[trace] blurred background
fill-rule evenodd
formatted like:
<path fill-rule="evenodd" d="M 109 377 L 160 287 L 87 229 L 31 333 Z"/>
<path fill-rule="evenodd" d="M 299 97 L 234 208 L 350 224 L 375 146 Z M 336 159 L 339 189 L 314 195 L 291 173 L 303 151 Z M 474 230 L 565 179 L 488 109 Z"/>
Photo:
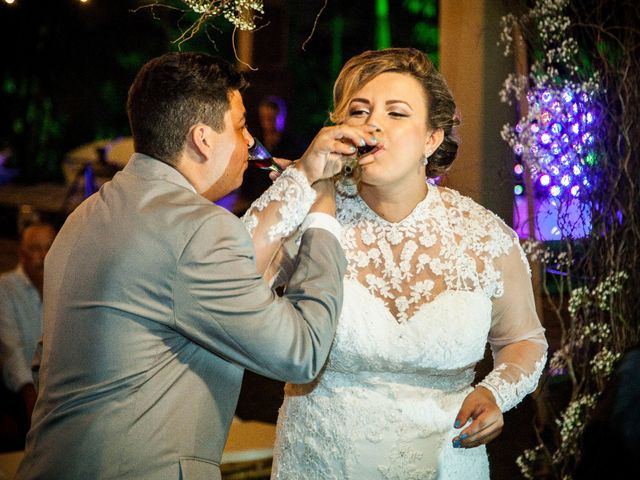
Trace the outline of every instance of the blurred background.
<path fill-rule="evenodd" d="M 0 0 L 0 44 L 2 64 L 0 71 L 0 149 L 3 153 L 4 168 L 15 168 L 21 182 L 63 181 L 61 162 L 65 153 L 77 146 L 93 141 L 129 135 L 125 106 L 127 90 L 137 70 L 150 58 L 172 50 L 204 51 L 235 61 L 232 40 L 233 26 L 222 18 L 215 19 L 191 39 L 180 44 L 174 41 L 198 18 L 196 13 L 187 13 L 185 3 L 175 1 L 121 0 L 116 2 L 103 0 Z M 384 46 L 414 46 L 428 52 L 434 61 L 438 61 L 438 6 L 436 0 L 418 0 L 328 2 L 313 32 L 314 22 L 325 1 L 266 0 L 264 18 L 258 22 L 259 30 L 254 33 L 239 32 L 235 38 L 238 55 L 253 68 L 241 65 L 252 85 L 245 98 L 252 126 L 257 127 L 257 103 L 266 95 L 277 95 L 287 103 L 289 125 L 303 141 L 311 137 L 325 120 L 330 106 L 332 82 L 346 58 L 364 50 Z"/>

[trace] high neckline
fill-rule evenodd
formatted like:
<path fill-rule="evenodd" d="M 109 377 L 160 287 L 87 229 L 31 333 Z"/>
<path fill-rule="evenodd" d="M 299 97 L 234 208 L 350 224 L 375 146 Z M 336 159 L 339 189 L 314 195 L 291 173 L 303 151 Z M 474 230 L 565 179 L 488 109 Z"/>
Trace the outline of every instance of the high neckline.
<path fill-rule="evenodd" d="M 360 204 L 367 217 L 382 224 L 390 226 L 398 226 L 410 222 L 424 212 L 429 205 L 433 202 L 436 196 L 438 196 L 438 187 L 426 181 L 427 191 L 424 198 L 417 203 L 407 216 L 396 222 L 390 221 L 381 216 L 368 205 L 360 195 L 356 196 L 356 201 Z"/>

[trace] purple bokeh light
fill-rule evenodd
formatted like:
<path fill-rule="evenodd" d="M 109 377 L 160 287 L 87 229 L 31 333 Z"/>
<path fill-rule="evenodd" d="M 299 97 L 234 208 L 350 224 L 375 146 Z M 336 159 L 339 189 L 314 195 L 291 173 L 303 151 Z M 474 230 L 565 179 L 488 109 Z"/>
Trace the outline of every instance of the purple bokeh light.
<path fill-rule="evenodd" d="M 599 162 L 596 138 L 599 120 L 598 105 L 593 95 L 586 92 L 583 88 L 567 86 L 563 87 L 541 86 L 528 91 L 526 96 L 530 113 L 515 126 L 516 139 L 512 146 L 519 163 L 524 162 L 531 173 L 533 182 L 533 197 L 537 205 L 544 203 L 552 210 L 567 202 L 581 204 L 588 196 L 594 182 L 592 176 Z M 548 225 L 542 239 L 556 238 L 560 230 L 557 224 Z M 583 232 L 589 232 L 590 222 L 577 229 Z"/>

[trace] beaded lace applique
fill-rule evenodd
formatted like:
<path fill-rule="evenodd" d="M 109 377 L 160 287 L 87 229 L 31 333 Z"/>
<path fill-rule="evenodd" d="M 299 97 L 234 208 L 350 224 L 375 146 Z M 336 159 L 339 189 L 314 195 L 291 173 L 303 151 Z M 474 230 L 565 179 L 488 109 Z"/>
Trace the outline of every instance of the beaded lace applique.
<path fill-rule="evenodd" d="M 409 320 L 417 308 L 446 290 L 467 291 L 480 291 L 489 297 L 500 297 L 504 291 L 501 276 L 493 261 L 505 254 L 517 243 L 517 239 L 507 233 L 508 229 L 499 218 L 469 199 L 452 190 L 430 186 L 428 194 L 405 219 L 397 223 L 388 222 L 372 211 L 359 196 L 354 199 L 338 197 L 338 218 L 343 227 L 343 244 L 348 262 L 347 277 L 358 281 L 369 290 L 371 294 L 381 299 L 400 323 Z"/>

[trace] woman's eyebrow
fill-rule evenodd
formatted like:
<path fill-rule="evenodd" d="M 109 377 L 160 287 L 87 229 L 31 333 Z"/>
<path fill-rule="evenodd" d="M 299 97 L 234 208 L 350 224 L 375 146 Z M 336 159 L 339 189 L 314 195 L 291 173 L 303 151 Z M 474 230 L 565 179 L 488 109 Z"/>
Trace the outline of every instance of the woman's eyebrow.
<path fill-rule="evenodd" d="M 385 105 L 387 105 L 399 103 L 406 105 L 409 109 L 413 111 L 413 109 L 410 104 L 405 101 L 401 100 L 389 100 L 385 102 Z"/>
<path fill-rule="evenodd" d="M 385 105 L 388 105 L 400 103 L 406 105 L 409 109 L 413 111 L 413 109 L 410 104 L 403 100 L 398 100 L 400 99 L 395 100 L 393 99 L 385 102 Z M 371 104 L 369 100 L 365 98 L 353 98 L 350 102 L 350 104 L 355 102 L 367 104 Z"/>

